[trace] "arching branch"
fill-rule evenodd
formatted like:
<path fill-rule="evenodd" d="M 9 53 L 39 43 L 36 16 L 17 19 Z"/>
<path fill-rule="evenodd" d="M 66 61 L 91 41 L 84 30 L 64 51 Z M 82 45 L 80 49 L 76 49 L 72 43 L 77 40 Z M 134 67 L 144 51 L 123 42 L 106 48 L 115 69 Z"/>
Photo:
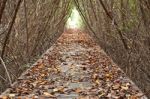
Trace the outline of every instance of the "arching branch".
<path fill-rule="evenodd" d="M 122 32 L 119 28 L 117 23 L 113 17 L 109 12 L 105 6 L 102 0 L 99 0 L 99 1 L 103 8 L 107 16 L 113 21 L 114 21 L 114 25 L 115 25 L 121 40 L 124 46 L 124 48 L 128 50 L 128 46 L 123 36 Z"/>

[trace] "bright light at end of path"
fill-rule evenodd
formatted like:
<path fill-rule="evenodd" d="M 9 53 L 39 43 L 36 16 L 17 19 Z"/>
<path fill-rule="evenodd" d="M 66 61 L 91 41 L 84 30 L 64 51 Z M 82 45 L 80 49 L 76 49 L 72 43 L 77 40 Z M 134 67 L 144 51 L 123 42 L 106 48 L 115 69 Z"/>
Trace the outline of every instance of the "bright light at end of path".
<path fill-rule="evenodd" d="M 71 15 L 68 20 L 67 23 L 67 28 L 80 28 L 82 24 L 82 20 L 78 11 L 76 8 L 74 8 L 71 13 Z"/>

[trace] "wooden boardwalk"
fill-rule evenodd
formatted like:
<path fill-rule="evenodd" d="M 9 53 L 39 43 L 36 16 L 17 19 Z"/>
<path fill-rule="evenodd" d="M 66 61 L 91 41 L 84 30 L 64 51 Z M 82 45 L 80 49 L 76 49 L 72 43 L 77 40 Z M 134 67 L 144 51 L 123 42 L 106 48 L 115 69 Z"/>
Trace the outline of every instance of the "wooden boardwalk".
<path fill-rule="evenodd" d="M 11 88 L 7 89 L 0 97 L 4 99 L 10 98 L 25 99 L 147 99 L 143 94 L 136 86 L 122 71 L 119 67 L 112 62 L 112 61 L 94 41 L 90 38 L 88 34 L 79 31 L 65 32 L 57 41 L 33 66 L 24 73 L 22 75 L 14 84 Z"/>

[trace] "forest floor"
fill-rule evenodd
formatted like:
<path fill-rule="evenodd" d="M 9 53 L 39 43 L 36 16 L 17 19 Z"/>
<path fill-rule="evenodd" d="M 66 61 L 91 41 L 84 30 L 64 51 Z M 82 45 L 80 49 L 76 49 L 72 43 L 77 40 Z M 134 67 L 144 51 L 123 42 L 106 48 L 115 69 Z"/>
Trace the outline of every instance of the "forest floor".
<path fill-rule="evenodd" d="M 4 92 L 1 98 L 6 99 L 9 97 L 19 99 L 147 99 L 143 94 L 136 86 L 122 71 L 117 65 L 112 62 L 112 61 L 104 52 L 87 33 L 85 33 L 78 31 L 74 31 L 68 32 L 62 34 L 61 36 L 51 48 L 29 69 L 15 82 L 13 86 Z"/>

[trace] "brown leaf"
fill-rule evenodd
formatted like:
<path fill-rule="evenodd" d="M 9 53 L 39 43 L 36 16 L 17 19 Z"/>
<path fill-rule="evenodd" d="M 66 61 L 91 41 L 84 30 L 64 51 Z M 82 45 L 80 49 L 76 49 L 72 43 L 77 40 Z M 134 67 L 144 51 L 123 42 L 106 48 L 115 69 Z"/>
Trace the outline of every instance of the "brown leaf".
<path fill-rule="evenodd" d="M 4 96 L 0 97 L 0 99 L 9 99 L 9 97 L 7 96 Z"/>
<path fill-rule="evenodd" d="M 124 90 L 128 90 L 130 88 L 127 86 L 122 86 L 120 87 Z"/>
<path fill-rule="evenodd" d="M 120 88 L 120 84 L 118 83 L 114 85 L 111 87 L 115 90 L 119 89 Z"/>
<path fill-rule="evenodd" d="M 54 97 L 55 97 L 55 96 L 47 92 L 44 92 L 43 95 L 45 95 L 47 97 L 52 97 L 50 98 Z"/>
<path fill-rule="evenodd" d="M 64 87 L 59 87 L 52 90 L 55 92 L 64 92 Z"/>
<path fill-rule="evenodd" d="M 96 79 L 98 80 L 95 80 L 95 82 L 98 86 L 100 84 L 100 80 Z"/>
<path fill-rule="evenodd" d="M 39 64 L 38 68 L 40 69 L 44 67 L 44 64 L 42 63 L 40 64 Z"/>
<path fill-rule="evenodd" d="M 79 88 L 78 88 L 74 91 L 77 93 L 81 93 L 83 91 Z"/>
<path fill-rule="evenodd" d="M 99 74 L 93 74 L 92 78 L 95 79 L 97 79 L 98 75 Z"/>
<path fill-rule="evenodd" d="M 136 96 L 130 96 L 129 99 L 138 99 L 138 97 Z"/>

